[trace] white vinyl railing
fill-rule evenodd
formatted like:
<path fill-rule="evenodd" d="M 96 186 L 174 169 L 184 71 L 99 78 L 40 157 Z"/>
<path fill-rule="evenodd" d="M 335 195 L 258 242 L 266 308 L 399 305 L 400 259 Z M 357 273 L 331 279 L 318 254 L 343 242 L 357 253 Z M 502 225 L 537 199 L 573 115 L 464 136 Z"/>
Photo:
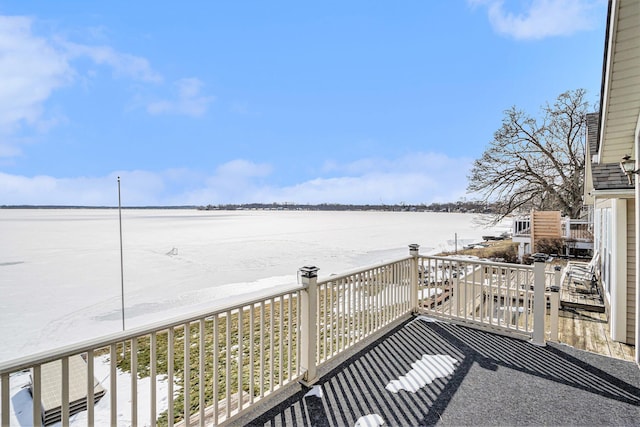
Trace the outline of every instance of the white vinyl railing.
<path fill-rule="evenodd" d="M 466 260 L 438 257 L 420 257 L 419 269 L 421 278 L 419 303 L 422 309 L 431 314 L 472 323 L 511 330 L 515 333 L 529 334 L 533 333 L 533 284 L 534 272 L 532 266 L 500 263 L 493 263 L 477 260 Z"/>
<path fill-rule="evenodd" d="M 560 276 L 558 272 L 545 272 L 545 262 L 536 262 L 534 266 L 483 261 L 478 259 L 425 256 L 419 256 L 418 261 L 418 306 L 421 311 L 432 316 L 444 318 L 518 336 L 532 338 L 539 342 L 544 341 L 544 329 L 536 328 L 539 324 L 544 326 L 544 311 L 547 301 L 557 307 Z M 554 317 L 552 315 L 551 338 L 557 339 L 557 309 Z M 534 309 L 536 299 L 544 301 L 537 314 Z M 543 320 L 536 322 L 536 315 Z"/>
<path fill-rule="evenodd" d="M 130 425 L 137 425 L 143 414 L 153 427 L 158 422 L 170 426 L 180 422 L 185 425 L 218 425 L 241 413 L 253 404 L 284 385 L 300 378 L 299 333 L 300 290 L 296 289 L 212 312 L 206 312 L 173 320 L 165 323 L 124 332 L 56 350 L 0 364 L 0 425 L 10 425 L 10 385 L 12 375 L 29 369 L 32 380 L 33 407 L 32 412 L 33 425 L 41 425 L 43 419 L 48 420 L 41 403 L 47 387 L 43 387 L 42 367 L 51 362 L 62 364 L 55 382 L 60 387 L 59 418 L 67 426 L 75 403 L 69 401 L 70 387 L 77 386 L 69 369 L 69 360 L 80 355 L 86 364 L 83 404 L 87 411 L 87 425 L 98 425 L 106 421 L 95 419 L 94 390 L 94 374 L 98 356 L 107 356 L 109 366 L 109 383 L 104 385 L 109 391 L 109 425 L 118 425 L 118 413 L 126 413 Z M 167 401 L 168 410 L 157 420 L 156 402 L 159 397 Z M 124 387 L 131 398 L 127 407 L 119 407 L 118 393 Z M 130 372 L 131 384 L 119 384 L 122 380 L 117 373 L 122 371 Z M 164 379 L 167 383 L 166 396 L 158 396 L 158 382 Z M 150 386 L 143 391 L 138 384 L 148 376 Z M 147 395 L 148 407 L 140 408 L 140 395 Z"/>
<path fill-rule="evenodd" d="M 410 294 L 411 290 L 411 260 L 407 258 L 402 260 L 369 268 L 338 276 L 334 276 L 317 284 L 318 313 L 317 320 L 317 364 L 320 365 L 403 316 L 409 314 L 412 310 Z"/>
<path fill-rule="evenodd" d="M 482 327 L 500 328 L 532 339 L 534 343 L 544 344 L 544 314 L 548 297 L 556 311 L 555 336 L 557 340 L 557 292 L 545 296 L 544 287 L 558 282 L 559 274 L 544 274 L 544 263 L 537 261 L 535 267 L 457 258 L 419 256 L 418 245 L 410 245 L 410 257 L 317 281 L 317 267 L 303 267 L 300 271 L 300 284 L 288 290 L 216 310 L 202 312 L 6 362 L 0 363 L 0 425 L 9 426 L 11 420 L 12 380 L 29 372 L 33 399 L 31 414 L 33 425 L 59 420 L 67 426 L 75 413 L 86 410 L 86 425 L 228 425 L 255 404 L 271 397 L 275 391 L 290 383 L 298 381 L 310 385 L 318 380 L 317 368 L 410 314 L 421 312 Z M 100 403 L 103 408 L 108 401 L 108 419 L 98 417 L 95 403 L 107 389 L 107 394 Z M 108 373 L 101 383 L 95 380 L 96 370 L 108 364 Z M 52 389 L 59 398 L 52 409 L 47 398 Z M 159 411 L 156 401 L 166 403 L 167 411 Z M 119 392 L 131 399 L 118 399 Z M 553 320 L 550 338 L 554 339 Z M 54 364 L 54 379 L 49 375 Z M 77 371 L 78 362 L 82 367 L 80 375 Z M 24 415 L 18 424 L 26 424 Z"/>

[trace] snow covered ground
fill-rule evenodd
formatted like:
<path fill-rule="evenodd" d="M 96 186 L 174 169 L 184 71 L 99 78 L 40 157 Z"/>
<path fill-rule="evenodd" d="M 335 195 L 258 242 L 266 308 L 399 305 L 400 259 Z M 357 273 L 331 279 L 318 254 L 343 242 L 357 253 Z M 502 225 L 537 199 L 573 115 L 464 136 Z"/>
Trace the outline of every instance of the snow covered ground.
<path fill-rule="evenodd" d="M 126 328 L 138 326 L 206 307 L 224 304 L 247 293 L 296 283 L 296 271 L 306 264 L 320 267 L 320 277 L 408 255 L 408 244 L 419 243 L 423 254 L 452 248 L 456 232 L 459 246 L 480 240 L 487 230 L 473 226 L 473 215 L 444 213 L 264 211 L 122 210 Z M 121 289 L 118 211 L 114 209 L 42 209 L 24 210 L 0 209 L 0 335 L 4 344 L 0 347 L 0 361 L 6 360 L 121 330 Z"/>
<path fill-rule="evenodd" d="M 10 425 L 33 426 L 32 398 L 28 388 L 30 381 L 30 375 L 26 371 L 18 374 L 12 375 L 10 388 L 11 404 Z M 94 426 L 108 426 L 110 422 L 110 393 L 109 388 L 110 378 L 109 356 L 98 356 L 94 366 L 96 379 L 101 382 L 107 391 L 94 408 Z M 118 425 L 132 425 L 129 407 L 131 400 L 131 374 L 118 371 L 117 408 L 124 408 L 118 411 Z M 156 381 L 156 410 L 157 416 L 168 409 L 168 383 L 166 377 L 162 378 L 158 377 Z M 139 392 L 137 397 L 139 408 L 150 408 L 150 394 L 146 391 L 150 389 L 150 377 L 138 379 L 138 388 Z M 70 417 L 70 425 L 75 426 L 87 426 L 87 411 L 82 411 Z M 151 417 L 149 413 L 144 411 L 138 411 L 138 425 L 151 426 Z M 50 425 L 54 427 L 61 427 L 61 422 Z"/>

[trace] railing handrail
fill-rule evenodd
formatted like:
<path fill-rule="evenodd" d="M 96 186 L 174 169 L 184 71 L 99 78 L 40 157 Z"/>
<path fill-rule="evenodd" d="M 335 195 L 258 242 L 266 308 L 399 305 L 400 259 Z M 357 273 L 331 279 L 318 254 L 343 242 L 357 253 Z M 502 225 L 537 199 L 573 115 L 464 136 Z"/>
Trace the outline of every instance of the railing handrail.
<path fill-rule="evenodd" d="M 167 320 L 159 321 L 123 331 L 117 332 L 51 349 L 42 351 L 25 356 L 0 362 L 0 374 L 8 373 L 23 370 L 35 365 L 39 365 L 99 348 L 104 348 L 110 345 L 172 328 L 206 318 L 215 316 L 223 313 L 240 309 L 244 307 L 287 295 L 293 292 L 303 289 L 302 285 L 297 284 L 283 289 L 276 293 L 243 299 L 236 299 L 232 305 L 210 308 L 173 317 Z"/>
<path fill-rule="evenodd" d="M 362 267 L 355 269 L 342 273 L 323 278 L 318 280 L 318 285 L 324 284 L 335 281 L 343 279 L 349 276 L 384 267 L 401 262 L 409 261 L 412 257 L 403 257 L 397 259 L 367 266 L 368 267 Z"/>
<path fill-rule="evenodd" d="M 497 262 L 479 259 L 472 259 L 458 258 L 454 256 L 450 257 L 444 256 L 420 255 L 420 258 L 424 258 L 445 261 L 459 261 L 482 265 L 503 267 L 507 268 L 511 268 L 526 269 L 533 270 L 534 267 L 532 265 Z"/>

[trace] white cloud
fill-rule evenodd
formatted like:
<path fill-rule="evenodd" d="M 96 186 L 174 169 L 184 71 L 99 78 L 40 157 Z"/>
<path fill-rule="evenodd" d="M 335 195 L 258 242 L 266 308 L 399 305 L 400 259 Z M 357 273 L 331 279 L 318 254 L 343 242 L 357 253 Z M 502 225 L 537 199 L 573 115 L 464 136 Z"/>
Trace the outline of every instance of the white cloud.
<path fill-rule="evenodd" d="M 163 79 L 161 75 L 152 69 L 147 59 L 142 57 L 116 51 L 111 46 L 94 46 L 84 45 L 62 40 L 58 41 L 64 48 L 66 53 L 71 60 L 79 57 L 89 57 L 96 65 L 105 65 L 109 66 L 117 77 L 126 77 L 145 82 L 154 83 L 160 83 Z"/>
<path fill-rule="evenodd" d="M 51 95 L 53 91 L 73 81 L 74 71 L 70 66 L 64 54 L 45 39 L 35 36 L 31 31 L 31 18 L 0 16 L 0 83 L 0 131 L 6 135 L 13 133 L 22 125 L 37 126 L 44 116 L 44 103 Z M 7 151 L 6 147 L 1 151 Z"/>
<path fill-rule="evenodd" d="M 516 12 L 507 10 L 504 0 L 469 0 L 469 3 L 475 6 L 487 6 L 489 20 L 494 30 L 500 34 L 510 36 L 516 39 L 540 39 L 548 37 L 570 35 L 580 31 L 594 28 L 600 18 L 596 13 L 598 8 L 606 2 L 602 0 L 533 0 L 526 2 L 513 2 L 509 3 L 525 7 Z"/>
<path fill-rule="evenodd" d="M 47 110 L 47 103 L 56 91 L 65 86 L 75 84 L 79 81 L 93 79 L 97 75 L 94 69 L 81 70 L 82 60 L 88 59 L 90 63 L 111 70 L 114 77 L 127 79 L 140 83 L 154 85 L 157 89 L 163 81 L 162 75 L 154 70 L 146 58 L 118 51 L 109 45 L 94 46 L 76 43 L 52 33 L 37 35 L 33 30 L 34 18 L 22 16 L 0 16 L 0 95 L 0 159 L 20 156 L 25 141 L 31 141 L 28 131 L 45 132 L 63 122 L 71 121 L 62 110 Z M 176 101 L 161 101 L 148 107 L 148 111 L 155 114 L 167 113 L 202 116 L 214 98 L 201 94 L 203 83 L 194 77 L 177 80 L 175 85 Z M 95 28 L 88 28 L 87 32 L 95 34 Z"/>
<path fill-rule="evenodd" d="M 171 101 L 167 100 L 154 101 L 147 105 L 147 111 L 151 114 L 178 114 L 199 117 L 205 114 L 209 105 L 215 97 L 202 95 L 201 92 L 203 84 L 199 79 L 193 78 L 185 78 L 179 80 L 175 83 L 176 93 L 176 99 Z"/>
<path fill-rule="evenodd" d="M 319 203 L 326 202 L 349 203 L 383 203 L 390 204 L 403 203 L 414 204 L 456 200 L 465 195 L 467 175 L 473 160 L 465 158 L 450 158 L 444 155 L 435 153 L 412 153 L 395 159 L 373 158 L 366 158 L 342 165 L 335 162 L 327 162 L 325 170 L 330 170 L 335 177 L 318 178 L 288 187 L 276 189 L 269 195 L 275 201 L 290 201 L 300 203 Z"/>
<path fill-rule="evenodd" d="M 461 158 L 449 158 L 441 154 L 427 153 L 414 153 L 395 159 L 363 159 L 347 164 L 333 164 L 332 176 L 320 176 L 306 181 L 280 186 L 273 185 L 269 179 L 273 171 L 272 165 L 239 159 L 219 165 L 213 174 L 209 175 L 183 169 L 168 170 L 159 172 L 143 171 L 127 171 L 115 172 L 103 177 L 56 178 L 48 176 L 25 177 L 0 173 L 0 204 L 98 205 L 117 206 L 117 176 L 121 176 L 122 202 L 125 206 L 161 205 L 195 205 L 260 202 L 331 203 L 395 204 L 403 202 L 409 204 L 454 201 L 465 195 L 466 177 L 472 163 L 471 159 Z"/>
<path fill-rule="evenodd" d="M 122 193 L 123 202 L 130 200 L 138 200 L 142 204 L 159 202 L 158 196 L 162 191 L 164 186 L 163 177 L 155 173 L 140 171 L 130 171 L 132 172 L 113 173 L 104 177 L 83 177 L 59 178 L 48 176 L 39 176 L 29 177 L 0 173 L 0 198 L 2 204 L 13 205 L 74 205 L 97 206 L 117 206 L 118 202 L 117 183 L 117 176 L 121 176 L 124 183 Z"/>

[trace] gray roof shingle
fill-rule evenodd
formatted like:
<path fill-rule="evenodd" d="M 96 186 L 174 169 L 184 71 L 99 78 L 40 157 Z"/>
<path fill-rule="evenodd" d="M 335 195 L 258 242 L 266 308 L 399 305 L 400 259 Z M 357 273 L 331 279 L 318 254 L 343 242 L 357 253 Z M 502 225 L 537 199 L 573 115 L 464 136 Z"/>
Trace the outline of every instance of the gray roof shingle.
<path fill-rule="evenodd" d="M 621 169 L 618 163 L 609 163 L 605 164 L 595 163 L 591 163 L 593 186 L 595 190 L 609 190 L 632 189 L 635 187 L 631 184 L 629 184 L 628 179 Z M 598 141 L 600 113 L 590 113 L 586 115 L 587 129 L 587 144 L 591 155 L 597 154 L 599 141 Z"/>

